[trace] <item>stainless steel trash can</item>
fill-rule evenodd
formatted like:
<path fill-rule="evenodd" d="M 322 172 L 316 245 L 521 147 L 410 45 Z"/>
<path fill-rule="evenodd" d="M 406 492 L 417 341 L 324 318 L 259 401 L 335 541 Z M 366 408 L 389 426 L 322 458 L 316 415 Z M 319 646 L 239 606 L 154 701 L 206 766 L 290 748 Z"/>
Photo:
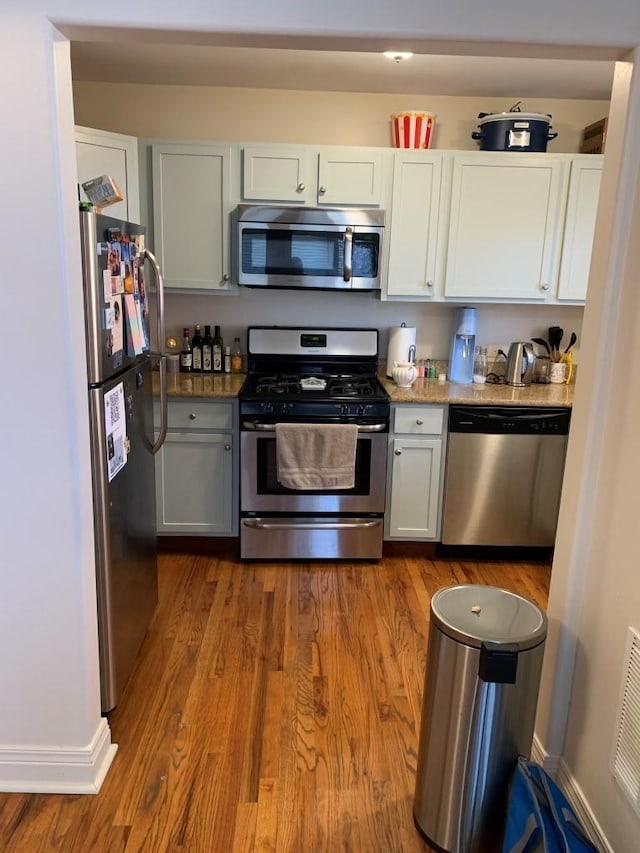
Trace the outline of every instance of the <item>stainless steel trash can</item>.
<path fill-rule="evenodd" d="M 481 585 L 459 585 L 439 590 L 432 598 L 413 818 L 419 831 L 432 844 L 449 853 L 488 853 L 500 850 L 505 822 L 509 784 L 518 755 L 530 756 L 547 624 L 546 615 L 532 602 L 507 590 Z"/>

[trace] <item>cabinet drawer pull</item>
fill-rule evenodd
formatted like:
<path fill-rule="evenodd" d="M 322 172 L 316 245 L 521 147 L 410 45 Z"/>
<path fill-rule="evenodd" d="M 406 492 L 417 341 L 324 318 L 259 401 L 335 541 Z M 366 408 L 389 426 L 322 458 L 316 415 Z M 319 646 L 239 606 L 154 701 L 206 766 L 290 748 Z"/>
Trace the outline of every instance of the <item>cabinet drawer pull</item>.
<path fill-rule="evenodd" d="M 224 450 L 226 451 L 230 451 L 231 449 L 231 445 L 229 444 L 225 444 L 224 446 Z"/>
<path fill-rule="evenodd" d="M 422 426 L 424 422 L 423 421 L 423 420 L 419 418 L 416 421 L 416 423 L 418 426 Z"/>
<path fill-rule="evenodd" d="M 299 194 L 300 193 L 304 192 L 305 188 L 305 184 L 303 183 L 299 183 L 296 188 L 296 190 Z"/>
<path fill-rule="evenodd" d="M 189 415 L 189 419 L 191 420 L 195 420 L 197 418 L 197 414 L 195 412 L 191 412 Z"/>

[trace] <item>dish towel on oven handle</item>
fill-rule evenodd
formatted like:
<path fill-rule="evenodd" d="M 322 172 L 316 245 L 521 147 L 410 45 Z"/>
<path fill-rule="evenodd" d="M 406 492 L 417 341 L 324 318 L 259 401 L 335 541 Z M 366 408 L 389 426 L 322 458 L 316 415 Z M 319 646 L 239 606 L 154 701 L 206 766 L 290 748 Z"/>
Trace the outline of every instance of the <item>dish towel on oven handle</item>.
<path fill-rule="evenodd" d="M 288 489 L 307 490 L 351 489 L 355 484 L 355 469 L 358 428 L 357 424 L 327 424 L 277 423 L 275 427 L 277 460 L 277 478 L 280 484 Z"/>

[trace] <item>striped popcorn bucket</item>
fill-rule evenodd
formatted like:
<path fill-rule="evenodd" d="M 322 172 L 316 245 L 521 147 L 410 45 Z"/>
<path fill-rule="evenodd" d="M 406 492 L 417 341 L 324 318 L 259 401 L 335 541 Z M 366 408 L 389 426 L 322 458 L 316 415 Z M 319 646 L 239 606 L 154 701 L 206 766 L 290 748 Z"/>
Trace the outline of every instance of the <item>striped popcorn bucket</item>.
<path fill-rule="evenodd" d="M 429 113 L 416 111 L 408 111 L 392 115 L 393 145 L 397 148 L 405 148 L 426 149 L 430 148 L 435 116 Z"/>

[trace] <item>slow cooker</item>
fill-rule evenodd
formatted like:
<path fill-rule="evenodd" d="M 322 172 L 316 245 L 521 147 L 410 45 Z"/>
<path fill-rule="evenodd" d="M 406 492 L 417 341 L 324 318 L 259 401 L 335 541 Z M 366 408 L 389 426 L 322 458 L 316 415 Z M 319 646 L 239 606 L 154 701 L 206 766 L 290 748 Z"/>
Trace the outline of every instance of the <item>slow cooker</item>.
<path fill-rule="evenodd" d="M 479 130 L 472 132 L 472 138 L 480 143 L 480 149 L 488 151 L 514 151 L 545 152 L 547 148 L 547 143 L 556 138 L 558 134 L 550 129 L 551 115 L 535 113 L 521 112 L 518 103 L 508 111 L 500 113 L 479 113 Z"/>

